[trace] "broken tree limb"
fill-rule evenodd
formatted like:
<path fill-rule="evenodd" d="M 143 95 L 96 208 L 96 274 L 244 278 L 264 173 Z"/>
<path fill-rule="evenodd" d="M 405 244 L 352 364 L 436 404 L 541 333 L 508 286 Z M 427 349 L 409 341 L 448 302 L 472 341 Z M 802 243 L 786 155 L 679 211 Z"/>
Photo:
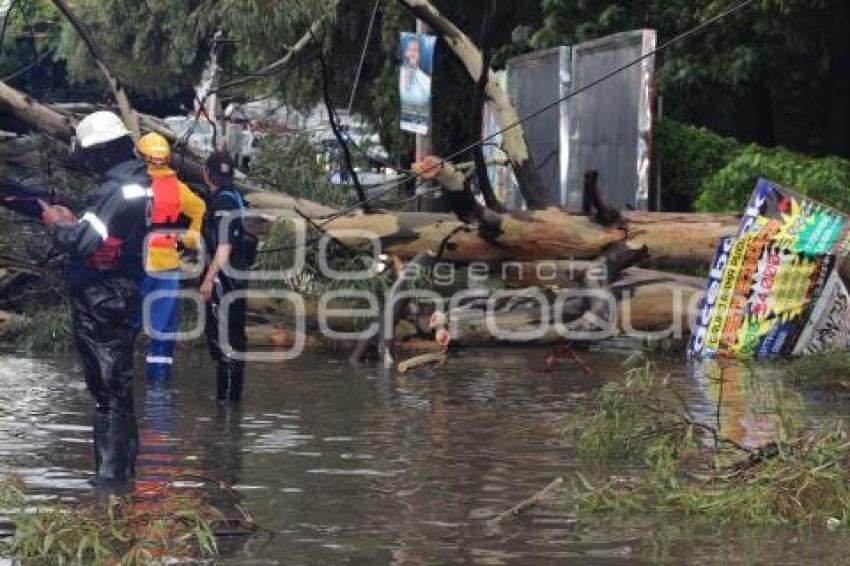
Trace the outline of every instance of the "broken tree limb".
<path fill-rule="evenodd" d="M 509 522 L 517 518 L 530 509 L 540 504 L 541 502 L 563 486 L 564 482 L 563 477 L 557 477 L 544 488 L 534 495 L 506 511 L 487 521 L 488 525 L 495 526 Z"/>
<path fill-rule="evenodd" d="M 113 93 L 125 124 L 131 132 L 134 140 L 138 140 L 140 136 L 140 129 L 138 117 L 130 102 L 123 84 L 118 79 L 103 52 L 86 25 L 76 14 L 64 0 L 51 0 L 57 8 L 69 21 L 77 32 L 95 61 L 96 65 L 104 76 Z"/>
<path fill-rule="evenodd" d="M 479 140 L 483 140 L 484 124 L 484 112 L 486 100 L 486 89 L 491 61 L 491 56 L 488 43 L 489 39 L 485 30 L 483 34 L 483 65 L 476 86 L 473 107 L 473 115 L 472 119 L 473 129 L 477 134 Z M 496 196 L 490 181 L 486 157 L 484 153 L 484 144 L 479 142 L 473 150 L 473 155 L 478 189 L 484 200 L 487 208 L 500 213 L 506 210 Z"/>
<path fill-rule="evenodd" d="M 503 148 L 509 159 L 520 189 L 529 209 L 535 210 L 544 208 L 552 204 L 545 194 L 544 187 L 525 140 L 518 113 L 499 83 L 493 71 L 484 69 L 483 57 L 480 51 L 469 37 L 442 14 L 427 0 L 399 0 L 415 17 L 424 22 L 448 44 L 454 54 L 465 67 L 473 82 L 479 82 L 482 73 L 486 73 L 487 79 L 485 93 L 492 106 L 497 123 L 502 130 Z"/>
<path fill-rule="evenodd" d="M 441 350 L 441 351 L 422 354 L 406 360 L 398 364 L 397 368 L 400 373 L 406 373 L 409 371 L 420 367 L 434 364 L 439 365 L 443 365 L 447 360 L 447 354 L 445 350 Z"/>
<path fill-rule="evenodd" d="M 447 199 L 452 210 L 462 222 L 478 225 L 482 237 L 489 239 L 497 238 L 501 232 L 502 214 L 480 205 L 470 187 L 471 177 L 459 172 L 454 165 L 435 156 L 426 156 L 421 162 L 413 164 L 413 170 L 424 178 L 437 181 L 440 185 L 446 189 Z"/>
<path fill-rule="evenodd" d="M 348 142 L 342 132 L 334 106 L 331 99 L 330 89 L 329 85 L 330 79 L 327 63 L 324 53 L 320 49 L 318 55 L 322 74 L 322 88 L 323 100 L 328 116 L 328 120 L 333 133 L 342 151 L 344 163 L 348 173 L 351 178 L 353 185 L 362 209 L 366 213 L 372 213 L 372 208 L 368 201 L 364 190 L 354 165 Z"/>
<path fill-rule="evenodd" d="M 4 82 L 0 81 L 0 107 L 4 108 L 15 117 L 37 130 L 42 131 L 53 137 L 57 138 L 67 143 L 74 134 L 75 121 L 30 97 L 9 86 Z"/>

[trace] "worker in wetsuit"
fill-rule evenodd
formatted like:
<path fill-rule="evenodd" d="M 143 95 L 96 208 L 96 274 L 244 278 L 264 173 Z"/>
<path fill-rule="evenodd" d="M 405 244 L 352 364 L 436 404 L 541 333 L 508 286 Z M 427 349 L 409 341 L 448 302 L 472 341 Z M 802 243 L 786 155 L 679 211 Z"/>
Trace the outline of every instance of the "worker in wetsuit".
<path fill-rule="evenodd" d="M 233 183 L 234 167 L 230 154 L 219 151 L 209 156 L 204 171 L 204 179 L 212 194 L 211 201 L 204 226 L 204 235 L 210 259 L 200 290 L 201 294 L 207 303 L 207 314 L 205 331 L 210 353 L 217 366 L 217 401 L 222 402 L 237 402 L 241 399 L 244 377 L 244 363 L 239 355 L 245 351 L 245 299 L 226 300 L 228 295 L 246 289 L 246 281 L 236 277 L 232 270 L 247 270 L 252 262 L 247 256 L 244 222 L 245 200 Z M 229 309 L 222 308 L 229 302 Z M 227 336 L 222 335 L 222 330 L 226 330 Z"/>
<path fill-rule="evenodd" d="M 150 133 L 141 137 L 137 145 L 137 153 L 147 162 L 147 171 L 152 180 L 153 198 L 150 222 L 152 232 L 149 236 L 145 254 L 145 276 L 141 286 L 143 301 L 152 301 L 143 311 L 147 317 L 146 328 L 153 331 L 149 344 L 146 360 L 146 373 L 148 380 L 164 383 L 170 380 L 175 342 L 172 336 L 178 330 L 179 316 L 180 262 L 179 248 L 192 249 L 196 248 L 201 231 L 206 208 L 204 201 L 178 179 L 176 174 L 169 166 L 171 154 L 169 143 L 164 137 L 156 133 Z M 179 232 L 170 232 L 169 228 L 179 229 Z"/>
<path fill-rule="evenodd" d="M 100 111 L 87 116 L 76 127 L 75 154 L 86 168 L 99 175 L 102 180 L 96 191 L 91 195 L 84 213 L 78 220 L 66 207 L 45 205 L 42 218 L 51 233 L 57 247 L 70 254 L 66 275 L 72 310 L 75 344 L 82 361 L 87 386 L 95 401 L 93 431 L 96 484 L 119 484 L 130 480 L 133 474 L 138 444 L 137 429 L 133 406 L 132 371 L 134 332 L 130 321 L 140 307 L 139 282 L 144 274 L 142 258 L 143 244 L 147 231 L 147 209 L 151 194 L 151 180 L 145 169 L 145 163 L 135 157 L 133 144 L 128 131 L 120 119 L 111 112 Z"/>

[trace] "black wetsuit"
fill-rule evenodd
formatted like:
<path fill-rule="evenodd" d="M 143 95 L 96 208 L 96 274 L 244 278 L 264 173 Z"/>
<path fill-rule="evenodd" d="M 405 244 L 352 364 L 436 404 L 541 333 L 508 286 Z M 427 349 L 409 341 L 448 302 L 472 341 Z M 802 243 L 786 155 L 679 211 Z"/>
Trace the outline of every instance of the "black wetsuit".
<path fill-rule="evenodd" d="M 138 436 L 133 406 L 132 371 L 134 332 L 130 321 L 140 306 L 139 282 L 143 274 L 142 250 L 147 228 L 147 212 L 151 183 L 142 161 L 130 160 L 115 166 L 106 173 L 106 179 L 91 196 L 84 214 L 77 223 L 61 222 L 54 227 L 53 236 L 57 246 L 70 254 L 67 277 L 73 313 L 73 328 L 76 346 L 82 359 L 87 387 L 96 401 L 93 428 L 96 482 L 124 482 L 132 478 L 138 446 Z M 108 248 L 106 259 L 97 254 Z"/>

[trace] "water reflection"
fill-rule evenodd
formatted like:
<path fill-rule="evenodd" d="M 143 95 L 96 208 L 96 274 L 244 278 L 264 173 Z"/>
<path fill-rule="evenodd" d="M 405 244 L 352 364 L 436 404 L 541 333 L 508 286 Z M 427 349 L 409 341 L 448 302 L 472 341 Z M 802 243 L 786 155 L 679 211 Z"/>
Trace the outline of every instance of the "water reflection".
<path fill-rule="evenodd" d="M 802 419 L 804 406 L 802 395 L 790 388 L 785 386 L 779 374 L 766 369 L 727 361 L 708 360 L 691 364 L 691 371 L 705 402 L 694 405 L 703 423 L 714 427 L 720 435 L 749 448 L 756 448 L 781 439 L 788 428 L 799 428 Z"/>
<path fill-rule="evenodd" d="M 588 378 L 567 362 L 550 373 L 528 372 L 541 364 L 545 351 L 494 350 L 455 355 L 444 368 L 401 376 L 374 368 L 350 369 L 343 361 L 317 355 L 281 365 L 250 365 L 242 407 L 219 407 L 213 398 L 214 368 L 203 358 L 178 364 L 170 388 L 148 387 L 144 380 L 137 380 L 141 443 L 136 490 L 160 489 L 175 474 L 191 474 L 235 484 L 258 523 L 276 533 L 272 540 L 234 540 L 223 548 L 233 563 L 324 564 L 342 562 L 409 564 L 475 563 L 479 564 L 532 563 L 632 564 L 647 561 L 726 563 L 758 542 L 762 549 L 756 556 L 765 563 L 802 562 L 836 556 L 850 547 L 844 539 L 822 540 L 823 533 L 688 530 L 684 526 L 624 525 L 581 521 L 570 514 L 568 505 L 555 502 L 530 512 L 514 525 L 492 529 L 482 521 L 504 511 L 578 465 L 561 433 L 565 415 L 591 391 L 609 379 L 622 379 L 622 356 L 586 355 L 597 375 Z M 86 488 L 90 474 L 89 405 L 82 381 L 68 360 L 38 362 L 9 356 L 0 363 L 0 463 L 4 472 L 21 471 L 41 496 Z M 672 381 L 702 420 L 719 426 L 722 434 L 751 445 L 761 445 L 777 433 L 776 417 L 768 411 L 780 401 L 794 409 L 794 393 L 776 386 L 774 376 L 734 366 L 691 375 L 681 366 L 672 366 Z"/>

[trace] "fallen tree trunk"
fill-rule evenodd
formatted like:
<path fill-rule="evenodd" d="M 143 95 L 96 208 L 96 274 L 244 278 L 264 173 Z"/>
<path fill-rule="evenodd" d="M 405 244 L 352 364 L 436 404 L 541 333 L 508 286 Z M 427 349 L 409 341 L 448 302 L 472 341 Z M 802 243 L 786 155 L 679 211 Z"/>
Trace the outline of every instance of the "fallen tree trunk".
<path fill-rule="evenodd" d="M 494 238 L 485 238 L 476 232 L 461 232 L 455 236 L 445 252 L 445 260 L 468 262 L 488 262 L 587 259 L 595 258 L 611 244 L 625 239 L 631 247 L 647 246 L 651 257 L 644 265 L 696 264 L 707 266 L 713 258 L 719 238 L 736 232 L 740 219 L 733 215 L 624 212 L 626 228 L 600 226 L 584 216 L 555 208 L 538 211 L 503 215 L 502 233 Z M 324 227 L 332 236 L 350 245 L 366 242 L 363 233 L 373 234 L 382 244 L 382 253 L 409 259 L 424 251 L 436 249 L 446 236 L 463 224 L 454 215 L 406 212 L 343 217 L 330 221 Z"/>
<path fill-rule="evenodd" d="M 608 335 L 603 332 L 598 333 L 600 339 L 624 336 L 639 341 L 665 338 L 682 339 L 689 335 L 691 321 L 695 319 L 698 302 L 704 283 L 702 279 L 642 269 L 632 268 L 625 271 L 623 277 L 611 287 L 617 310 Z M 584 341 L 580 335 L 564 332 L 571 327 L 563 322 L 563 315 L 571 316 L 575 313 L 569 310 L 574 306 L 570 299 L 564 303 L 565 311 L 557 313 L 558 320 L 554 320 L 549 308 L 541 308 L 538 302 L 513 300 L 513 306 L 499 301 L 490 301 L 488 293 L 482 292 L 477 304 L 457 308 L 448 313 L 448 324 L 453 346 L 480 347 L 507 343 L 535 345 L 551 345 L 569 340 Z M 529 298 L 535 293 L 530 289 Z"/>
<path fill-rule="evenodd" d="M 16 118 L 28 124 L 33 128 L 43 132 L 64 142 L 69 142 L 73 134 L 76 121 L 71 118 L 56 111 L 0 81 L 0 107 L 4 108 Z"/>

